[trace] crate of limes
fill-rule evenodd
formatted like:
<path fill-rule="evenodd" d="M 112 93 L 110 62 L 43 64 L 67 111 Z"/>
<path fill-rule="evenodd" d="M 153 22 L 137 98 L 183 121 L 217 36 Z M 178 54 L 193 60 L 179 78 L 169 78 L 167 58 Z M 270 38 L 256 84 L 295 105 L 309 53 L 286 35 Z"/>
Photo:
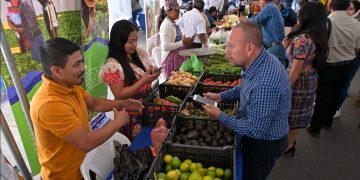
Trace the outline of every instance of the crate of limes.
<path fill-rule="evenodd" d="M 235 152 L 233 148 L 218 150 L 220 149 L 210 149 L 204 150 L 203 148 L 178 146 L 174 145 L 175 144 L 164 143 L 161 148 L 156 157 L 150 169 L 146 179 L 169 180 L 226 180 L 235 179 L 236 175 L 235 156 Z"/>

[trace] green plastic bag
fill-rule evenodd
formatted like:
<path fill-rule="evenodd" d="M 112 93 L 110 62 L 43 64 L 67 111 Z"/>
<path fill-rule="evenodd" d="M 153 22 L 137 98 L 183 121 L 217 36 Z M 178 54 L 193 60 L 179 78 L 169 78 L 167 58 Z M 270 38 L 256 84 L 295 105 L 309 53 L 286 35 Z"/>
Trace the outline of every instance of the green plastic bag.
<path fill-rule="evenodd" d="M 182 64 L 179 70 L 185 71 L 188 72 L 202 72 L 204 68 L 204 65 L 202 61 L 198 59 L 196 55 L 193 54 L 193 55 Z"/>

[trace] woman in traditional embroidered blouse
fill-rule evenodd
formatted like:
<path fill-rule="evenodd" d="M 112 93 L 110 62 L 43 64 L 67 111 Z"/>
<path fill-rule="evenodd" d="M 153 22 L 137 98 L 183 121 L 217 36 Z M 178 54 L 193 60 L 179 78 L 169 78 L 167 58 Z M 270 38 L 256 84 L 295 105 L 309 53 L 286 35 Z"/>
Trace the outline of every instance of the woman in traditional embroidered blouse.
<path fill-rule="evenodd" d="M 137 99 L 142 98 L 148 95 L 151 89 L 151 83 L 160 76 L 160 72 L 155 72 L 156 69 L 151 61 L 148 57 L 146 52 L 138 47 L 137 48 L 138 30 L 136 26 L 127 20 L 120 20 L 115 23 L 111 29 L 109 45 L 108 44 L 109 50 L 108 57 L 105 63 L 99 73 L 101 79 L 108 84 L 113 94 L 116 99 L 122 99 L 133 98 Z"/>

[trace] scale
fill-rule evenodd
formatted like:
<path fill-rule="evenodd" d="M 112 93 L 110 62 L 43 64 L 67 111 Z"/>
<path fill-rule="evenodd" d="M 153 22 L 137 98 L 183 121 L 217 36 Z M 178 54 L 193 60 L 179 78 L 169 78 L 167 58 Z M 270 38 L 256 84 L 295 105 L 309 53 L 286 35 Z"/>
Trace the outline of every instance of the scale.
<path fill-rule="evenodd" d="M 205 48 L 194 48 L 192 49 L 188 49 L 180 51 L 179 50 L 179 55 L 189 57 L 194 54 L 195 55 L 205 64 L 206 64 L 209 57 L 211 55 L 215 54 L 217 51 L 213 49 Z"/>

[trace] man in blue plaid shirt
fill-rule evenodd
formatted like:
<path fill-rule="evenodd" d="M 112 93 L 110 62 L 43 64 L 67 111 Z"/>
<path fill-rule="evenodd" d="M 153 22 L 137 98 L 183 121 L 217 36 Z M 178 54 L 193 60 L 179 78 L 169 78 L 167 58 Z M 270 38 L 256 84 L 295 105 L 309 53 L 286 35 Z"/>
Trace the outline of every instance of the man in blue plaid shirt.
<path fill-rule="evenodd" d="M 229 90 L 219 94 L 211 93 L 205 93 L 204 96 L 214 101 L 227 103 L 239 101 L 238 113 L 234 116 L 227 115 L 218 108 L 211 105 L 205 105 L 203 106 L 210 116 L 215 117 L 223 124 L 234 131 L 241 140 L 241 147 L 243 159 L 243 179 L 248 180 L 266 179 L 275 163 L 287 146 L 288 121 L 288 117 L 291 107 L 291 86 L 289 81 L 287 72 L 280 62 L 272 55 L 265 50 L 262 43 L 262 35 L 261 28 L 256 24 L 252 22 L 245 22 L 239 24 L 233 28 L 228 40 L 228 44 L 226 52 L 232 66 L 243 66 L 242 80 L 241 84 Z"/>

